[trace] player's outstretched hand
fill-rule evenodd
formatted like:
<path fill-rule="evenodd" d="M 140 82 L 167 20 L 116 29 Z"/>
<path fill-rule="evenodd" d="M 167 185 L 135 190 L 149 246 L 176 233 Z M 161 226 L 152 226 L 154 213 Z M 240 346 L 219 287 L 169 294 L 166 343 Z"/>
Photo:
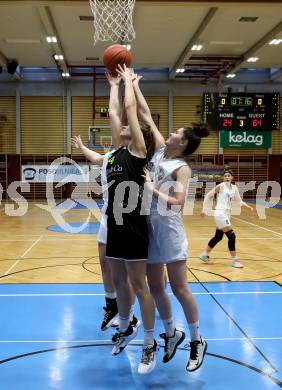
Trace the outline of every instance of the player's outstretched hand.
<path fill-rule="evenodd" d="M 144 175 L 141 176 L 145 179 L 145 182 L 151 182 L 151 179 L 150 174 L 148 170 L 149 169 L 144 168 Z"/>
<path fill-rule="evenodd" d="M 77 148 L 78 148 L 78 149 L 83 147 L 83 143 L 81 139 L 80 135 L 76 136 L 73 136 L 71 139 L 71 144 Z"/>
<path fill-rule="evenodd" d="M 118 73 L 115 77 L 113 74 L 107 73 L 106 74 L 106 78 L 107 78 L 110 85 L 110 86 L 119 85 L 121 80 L 121 78 L 119 74 Z"/>
<path fill-rule="evenodd" d="M 139 85 L 139 81 L 144 77 L 141 75 L 136 74 L 132 68 L 131 71 L 130 71 L 133 84 L 134 85 Z"/>
<path fill-rule="evenodd" d="M 122 65 L 118 64 L 118 68 L 117 66 L 116 71 L 124 81 L 132 81 L 131 74 L 131 70 L 124 64 Z"/>

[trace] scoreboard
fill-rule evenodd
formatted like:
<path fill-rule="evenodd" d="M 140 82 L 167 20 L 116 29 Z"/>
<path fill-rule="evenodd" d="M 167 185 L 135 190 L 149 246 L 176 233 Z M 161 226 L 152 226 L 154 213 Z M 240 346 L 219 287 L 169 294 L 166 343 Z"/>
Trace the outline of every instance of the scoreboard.
<path fill-rule="evenodd" d="M 100 112 L 100 118 L 109 118 L 109 107 L 100 107 L 99 114 Z"/>
<path fill-rule="evenodd" d="M 241 131 L 256 130 L 266 131 L 279 129 L 280 109 L 280 97 L 279 93 L 204 93 L 203 98 L 203 121 L 209 125 L 212 129 L 223 130 Z"/>

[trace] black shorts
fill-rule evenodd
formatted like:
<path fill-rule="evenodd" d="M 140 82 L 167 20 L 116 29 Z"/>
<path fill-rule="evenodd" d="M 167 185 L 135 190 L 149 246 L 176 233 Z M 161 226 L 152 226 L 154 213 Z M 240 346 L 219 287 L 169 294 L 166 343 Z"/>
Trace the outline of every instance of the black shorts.
<path fill-rule="evenodd" d="M 147 260 L 148 256 L 148 230 L 146 216 L 141 216 L 137 213 L 133 214 L 123 214 L 123 225 L 117 225 L 114 216 L 108 216 L 107 225 L 107 236 L 106 257 L 117 259 L 132 260 Z"/>

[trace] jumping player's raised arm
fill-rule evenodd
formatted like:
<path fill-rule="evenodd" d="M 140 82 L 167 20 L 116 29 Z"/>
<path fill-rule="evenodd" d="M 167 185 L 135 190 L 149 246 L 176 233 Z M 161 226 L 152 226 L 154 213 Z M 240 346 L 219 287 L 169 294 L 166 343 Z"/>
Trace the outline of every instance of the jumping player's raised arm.
<path fill-rule="evenodd" d="M 112 135 L 114 148 L 117 149 L 121 146 L 120 134 L 122 130 L 121 111 L 121 105 L 119 95 L 119 87 L 121 78 L 118 74 L 118 77 L 114 77 L 107 73 L 106 76 L 109 82 L 110 86 L 110 93 L 109 112 L 111 128 Z"/>
<path fill-rule="evenodd" d="M 71 141 L 72 145 L 81 150 L 85 157 L 94 164 L 97 165 L 102 166 L 104 158 L 101 154 L 94 151 L 92 151 L 84 145 L 80 137 L 80 135 L 76 136 L 71 137 Z"/>
<path fill-rule="evenodd" d="M 145 157 L 147 152 L 144 139 L 139 123 L 137 115 L 137 105 L 134 91 L 133 87 L 131 74 L 129 69 L 124 65 L 118 65 L 117 71 L 123 80 L 125 85 L 125 99 L 124 103 L 128 121 L 131 131 L 131 141 L 130 148 L 132 152 L 140 157 Z"/>
<path fill-rule="evenodd" d="M 135 74 L 132 70 L 131 72 L 133 87 L 137 103 L 137 110 L 139 118 L 142 122 L 150 127 L 153 133 L 155 140 L 156 145 L 156 149 L 158 149 L 163 146 L 165 145 L 165 141 L 162 135 L 156 125 L 152 117 L 150 109 L 140 88 L 139 83 L 139 82 L 142 78 L 143 77 L 137 74 Z"/>

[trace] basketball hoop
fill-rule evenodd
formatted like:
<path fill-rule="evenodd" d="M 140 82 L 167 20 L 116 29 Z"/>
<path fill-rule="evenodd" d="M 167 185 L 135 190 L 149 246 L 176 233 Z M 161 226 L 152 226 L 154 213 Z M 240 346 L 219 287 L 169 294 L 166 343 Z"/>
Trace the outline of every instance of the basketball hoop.
<path fill-rule="evenodd" d="M 111 41 L 115 42 L 122 41 L 132 41 L 135 37 L 135 33 L 133 25 L 133 11 L 135 3 L 135 0 L 89 0 L 94 17 L 94 46 L 99 41 Z"/>

